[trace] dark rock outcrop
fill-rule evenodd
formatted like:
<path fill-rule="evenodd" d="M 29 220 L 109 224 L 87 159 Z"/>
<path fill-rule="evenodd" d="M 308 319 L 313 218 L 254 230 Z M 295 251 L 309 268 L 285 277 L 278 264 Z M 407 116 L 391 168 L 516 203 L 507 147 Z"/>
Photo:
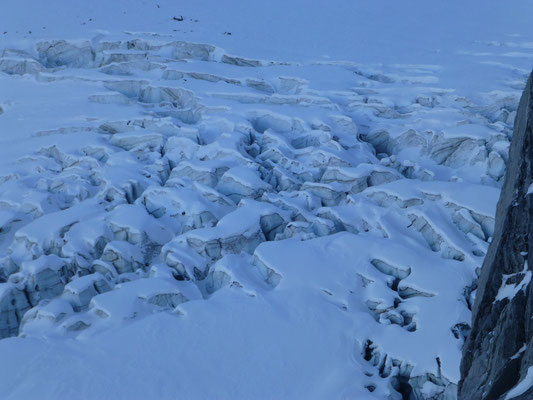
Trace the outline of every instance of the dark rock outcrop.
<path fill-rule="evenodd" d="M 533 74 L 529 79 L 521 99 L 513 133 L 504 185 L 497 207 L 495 232 L 482 268 L 473 313 L 473 324 L 471 333 L 464 347 L 459 388 L 459 400 L 501 400 L 506 399 L 520 400 L 533 399 L 533 389 L 528 382 L 533 379 L 533 352 L 533 287 L 531 283 L 533 255 L 528 248 L 533 248 L 533 193 L 529 194 L 533 179 Z"/>

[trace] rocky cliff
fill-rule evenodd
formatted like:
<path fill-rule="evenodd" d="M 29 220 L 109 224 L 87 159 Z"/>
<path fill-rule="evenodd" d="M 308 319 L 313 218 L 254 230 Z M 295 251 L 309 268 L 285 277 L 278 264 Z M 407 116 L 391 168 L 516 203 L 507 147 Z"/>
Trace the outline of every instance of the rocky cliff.
<path fill-rule="evenodd" d="M 533 245 L 532 227 L 533 219 L 533 100 L 532 74 L 521 99 L 515 123 L 504 186 L 497 207 L 495 233 L 483 265 L 474 307 L 472 330 L 464 348 L 459 389 L 459 399 L 469 400 L 476 399 L 490 400 L 509 399 L 518 400 L 533 399 L 533 287 L 531 283 L 533 256 L 529 250 Z"/>

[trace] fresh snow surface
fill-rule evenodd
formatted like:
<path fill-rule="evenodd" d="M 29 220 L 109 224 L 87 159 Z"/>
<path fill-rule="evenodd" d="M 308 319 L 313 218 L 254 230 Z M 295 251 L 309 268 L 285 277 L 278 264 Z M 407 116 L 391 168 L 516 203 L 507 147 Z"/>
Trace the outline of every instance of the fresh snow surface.
<path fill-rule="evenodd" d="M 418 399 L 455 399 L 462 345 L 468 332 L 477 276 L 493 233 L 495 209 L 502 183 L 518 100 L 533 63 L 533 2 L 348 0 L 287 1 L 167 0 L 66 1 L 1 0 L 0 23 L 0 399 L 401 399 L 410 392 Z M 503 282 L 499 300 L 517 293 L 532 278 L 529 272 Z"/>

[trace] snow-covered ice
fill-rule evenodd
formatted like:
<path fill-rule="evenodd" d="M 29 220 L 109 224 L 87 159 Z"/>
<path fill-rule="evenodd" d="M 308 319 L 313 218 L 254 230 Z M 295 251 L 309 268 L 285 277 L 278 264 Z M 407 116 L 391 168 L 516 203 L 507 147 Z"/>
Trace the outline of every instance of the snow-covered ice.
<path fill-rule="evenodd" d="M 455 399 L 462 345 L 468 332 L 477 276 L 494 230 L 494 218 L 520 93 L 533 63 L 533 5 L 524 0 L 511 3 L 412 1 L 280 1 L 260 2 L 214 1 L 132 1 L 52 2 L 4 0 L 0 8 L 0 356 L 0 397 L 4 399 L 42 398 L 117 399 L 403 399 Z M 498 295 L 499 301 L 520 290 L 531 275 L 508 276 Z"/>

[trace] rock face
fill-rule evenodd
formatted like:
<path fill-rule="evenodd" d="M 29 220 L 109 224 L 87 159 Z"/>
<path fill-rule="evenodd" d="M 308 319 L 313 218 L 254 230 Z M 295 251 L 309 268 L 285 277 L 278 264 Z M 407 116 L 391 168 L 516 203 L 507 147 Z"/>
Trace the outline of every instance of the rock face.
<path fill-rule="evenodd" d="M 502 399 L 524 400 L 533 398 L 533 287 L 531 283 L 533 256 L 529 250 L 533 243 L 532 226 L 533 220 L 533 99 L 532 74 L 521 99 L 513 133 L 504 185 L 497 208 L 495 233 L 482 268 L 473 314 L 473 327 L 464 348 L 461 366 L 461 380 L 459 384 L 459 399 L 473 399 L 496 400 Z"/>

